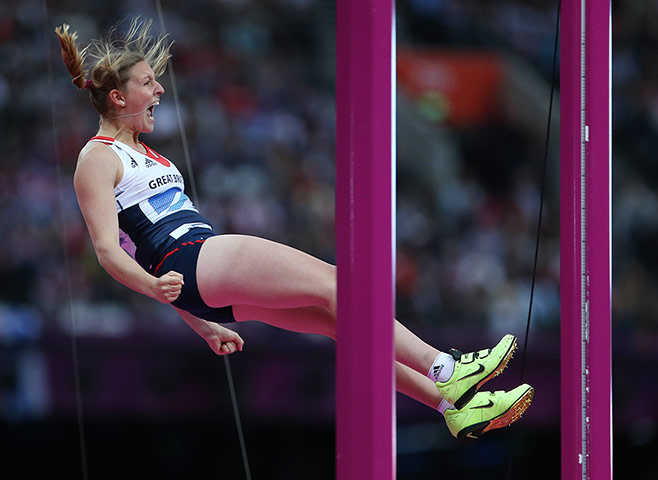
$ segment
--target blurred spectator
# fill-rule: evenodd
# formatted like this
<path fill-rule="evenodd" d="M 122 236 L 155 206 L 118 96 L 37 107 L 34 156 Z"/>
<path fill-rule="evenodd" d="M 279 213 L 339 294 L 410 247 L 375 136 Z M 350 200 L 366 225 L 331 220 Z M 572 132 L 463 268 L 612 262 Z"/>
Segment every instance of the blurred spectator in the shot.
<path fill-rule="evenodd" d="M 333 262 L 334 121 L 333 100 L 333 3 L 317 0 L 223 0 L 213 2 L 190 0 L 183 6 L 165 3 L 164 17 L 174 43 L 173 60 L 193 172 L 185 172 L 189 188 L 195 179 L 201 209 L 221 231 L 252 233 L 293 245 Z M 48 24 L 45 32 L 39 1 L 0 5 L 0 106 L 3 161 L 0 167 L 0 223 L 10 227 L 0 254 L 0 274 L 9 281 L 0 293 L 0 316 L 6 317 L 15 306 L 28 306 L 47 323 L 44 332 L 58 331 L 53 319 L 67 310 L 68 302 L 97 311 L 121 308 L 120 331 L 128 333 L 138 325 L 156 325 L 173 314 L 158 310 L 157 318 L 144 318 L 147 299 L 132 295 L 109 279 L 96 262 L 75 201 L 71 178 L 78 150 L 95 132 L 84 127 L 95 119 L 84 93 L 74 91 L 60 61 L 53 27 L 67 20 L 85 43 L 122 18 L 138 14 L 157 19 L 153 3 L 148 1 L 80 2 L 48 1 Z M 501 116 L 500 123 L 455 129 L 440 124 L 415 151 L 401 148 L 398 160 L 398 314 L 403 321 L 437 325 L 471 322 L 495 332 L 523 328 L 530 288 L 540 185 L 537 146 L 521 126 Z M 628 2 L 615 5 L 614 111 L 615 201 L 615 311 L 621 323 L 655 331 L 656 302 L 636 301 L 646 283 L 656 284 L 656 265 L 651 254 L 658 233 L 655 162 L 658 122 L 657 3 Z M 409 0 L 398 5 L 399 43 L 409 46 L 473 47 L 510 52 L 534 66 L 549 81 L 555 28 L 555 1 L 549 0 L 490 2 L 485 1 Z M 557 330 L 559 323 L 559 216 L 550 197 L 545 212 L 535 303 L 536 328 Z M 165 95 L 158 111 L 159 132 L 146 141 L 186 169 L 171 85 L 164 76 Z M 434 136 L 446 139 L 442 147 L 427 149 Z M 88 118 L 90 122 L 60 122 L 64 118 Z"/>

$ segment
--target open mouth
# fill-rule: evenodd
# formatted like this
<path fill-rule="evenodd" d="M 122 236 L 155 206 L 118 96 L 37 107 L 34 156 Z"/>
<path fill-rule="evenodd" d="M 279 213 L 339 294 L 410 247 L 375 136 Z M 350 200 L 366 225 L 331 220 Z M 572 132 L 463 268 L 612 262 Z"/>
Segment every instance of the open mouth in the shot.
<path fill-rule="evenodd" d="M 147 108 L 147 116 L 150 118 L 154 118 L 154 110 L 157 105 L 159 105 L 159 101 L 156 102 Z"/>

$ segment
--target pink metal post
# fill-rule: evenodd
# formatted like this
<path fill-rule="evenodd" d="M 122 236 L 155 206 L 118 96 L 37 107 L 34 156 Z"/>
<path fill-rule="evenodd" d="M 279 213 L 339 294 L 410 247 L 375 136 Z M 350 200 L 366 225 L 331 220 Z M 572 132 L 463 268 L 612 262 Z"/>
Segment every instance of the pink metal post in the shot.
<path fill-rule="evenodd" d="M 392 129 L 392 54 L 393 0 L 337 0 L 336 117 L 336 237 L 338 284 L 337 369 L 336 394 L 337 478 L 343 480 L 389 480 L 395 478 L 393 322 L 394 311 L 393 260 Z"/>
<path fill-rule="evenodd" d="M 585 479 L 612 479 L 612 380 L 611 351 L 611 42 L 611 0 L 563 0 L 561 32 L 561 325 L 562 425 L 562 478 L 566 480 Z"/>

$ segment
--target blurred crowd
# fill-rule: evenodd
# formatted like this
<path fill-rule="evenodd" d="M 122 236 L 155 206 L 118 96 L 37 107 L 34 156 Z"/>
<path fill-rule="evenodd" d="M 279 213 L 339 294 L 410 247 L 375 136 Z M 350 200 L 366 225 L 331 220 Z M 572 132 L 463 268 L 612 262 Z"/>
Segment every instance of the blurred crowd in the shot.
<path fill-rule="evenodd" d="M 142 140 L 175 162 L 186 177 L 188 192 L 218 231 L 255 234 L 295 246 L 330 262 L 334 261 L 334 2 L 326 0 L 190 0 L 182 4 L 163 0 L 163 20 L 172 40 L 174 84 L 167 74 L 162 80 L 166 92 L 156 112 L 156 131 Z M 0 4 L 0 113 L 2 120 L 0 178 L 0 223 L 8 230 L 0 254 L 0 340 L 33 338 L 70 329 L 70 318 L 75 317 L 77 333 L 121 335 L 173 321 L 173 312 L 115 283 L 98 265 L 75 199 L 71 178 L 78 151 L 95 132 L 98 119 L 84 93 L 75 90 L 61 61 L 53 28 L 65 21 L 78 32 L 83 45 L 118 21 L 138 14 L 159 23 L 154 1 L 33 1 Z M 398 150 L 397 271 L 397 314 L 408 324 L 462 327 L 487 332 L 512 331 L 520 335 L 525 327 L 532 278 L 544 144 L 528 136 L 525 128 L 502 115 L 498 122 L 455 129 L 427 118 L 400 93 L 399 106 L 425 124 L 423 141 Z M 657 295 L 653 295 L 658 265 L 653 250 L 658 230 L 657 178 L 653 160 L 658 122 L 657 2 L 634 1 L 615 4 L 613 73 L 614 267 L 614 323 L 627 332 L 656 333 Z M 555 28 L 555 0 L 491 1 L 408 0 L 397 2 L 398 44 L 408 46 L 471 47 L 514 55 L 550 85 Z M 542 230 L 532 328 L 555 332 L 559 327 L 559 205 L 556 188 L 548 188 Z M 557 180 L 559 160 L 553 151 L 549 159 L 549 186 Z M 179 114 L 184 126 L 186 144 L 181 137 Z"/>

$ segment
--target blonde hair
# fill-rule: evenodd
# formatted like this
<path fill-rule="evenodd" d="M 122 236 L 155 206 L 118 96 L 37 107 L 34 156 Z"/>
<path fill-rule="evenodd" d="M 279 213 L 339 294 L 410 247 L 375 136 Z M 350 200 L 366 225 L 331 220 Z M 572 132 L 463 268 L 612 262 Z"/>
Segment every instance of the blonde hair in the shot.
<path fill-rule="evenodd" d="M 65 24 L 55 29 L 61 45 L 62 58 L 72 78 L 72 82 L 79 90 L 88 89 L 93 107 L 104 118 L 110 111 L 108 100 L 108 93 L 114 89 L 122 89 L 130 78 L 130 71 L 133 66 L 141 61 L 146 61 L 153 70 L 156 78 L 165 72 L 172 42 L 166 43 L 166 34 L 155 38 L 150 35 L 152 20 L 142 21 L 136 18 L 131 21 L 129 29 L 125 34 L 117 38 L 117 27 L 112 28 L 104 39 L 94 40 L 81 51 L 76 44 L 77 32 L 69 33 L 69 25 Z M 84 64 L 88 56 L 93 60 L 90 76 Z"/>

